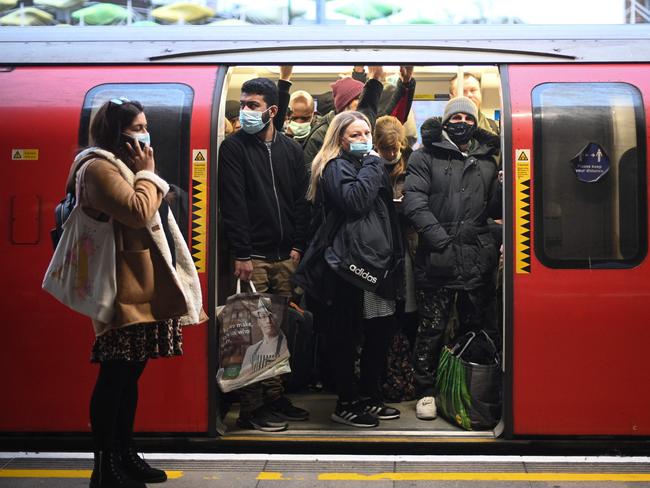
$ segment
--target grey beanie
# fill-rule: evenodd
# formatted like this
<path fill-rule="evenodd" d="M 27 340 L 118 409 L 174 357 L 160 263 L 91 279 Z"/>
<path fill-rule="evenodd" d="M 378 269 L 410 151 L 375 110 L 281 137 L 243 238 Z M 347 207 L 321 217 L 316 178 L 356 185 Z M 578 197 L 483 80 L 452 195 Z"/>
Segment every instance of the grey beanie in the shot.
<path fill-rule="evenodd" d="M 457 97 L 450 100 L 445 107 L 443 117 L 442 123 L 446 124 L 453 115 L 459 113 L 464 113 L 474 117 L 475 122 L 478 122 L 478 111 L 474 103 L 468 97 Z"/>

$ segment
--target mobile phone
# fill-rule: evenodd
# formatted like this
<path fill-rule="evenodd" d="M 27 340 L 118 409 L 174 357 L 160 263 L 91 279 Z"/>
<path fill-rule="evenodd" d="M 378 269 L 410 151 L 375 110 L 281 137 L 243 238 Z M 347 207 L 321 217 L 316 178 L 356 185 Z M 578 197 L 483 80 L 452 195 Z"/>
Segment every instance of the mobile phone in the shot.
<path fill-rule="evenodd" d="M 130 136 L 123 134 L 121 134 L 120 139 L 120 143 L 121 145 L 126 146 L 127 141 L 131 146 L 133 148 L 135 147 L 135 143 L 139 143 L 141 150 L 145 151 L 144 150 L 146 146 L 144 143 Z"/>

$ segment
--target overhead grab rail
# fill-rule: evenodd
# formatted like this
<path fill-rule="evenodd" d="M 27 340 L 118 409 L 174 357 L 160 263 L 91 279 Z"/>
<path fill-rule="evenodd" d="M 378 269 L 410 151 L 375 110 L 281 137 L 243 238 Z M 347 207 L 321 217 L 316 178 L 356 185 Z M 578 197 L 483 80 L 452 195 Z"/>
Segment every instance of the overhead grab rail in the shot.
<path fill-rule="evenodd" d="M 551 57 L 560 59 L 577 60 L 577 56 L 552 52 L 547 52 L 513 49 L 481 47 L 473 47 L 453 45 L 434 45 L 386 44 L 367 44 L 347 45 L 343 44 L 311 45 L 287 45 L 259 46 L 251 45 L 244 47 L 225 48 L 212 50 L 179 52 L 159 55 L 149 57 L 149 61 L 167 60 L 177 58 L 226 54 L 235 54 L 249 52 L 293 51 L 302 50 L 344 50 L 348 51 L 365 50 L 409 50 L 428 51 L 432 50 L 443 51 L 450 51 L 479 52 L 524 55 L 539 57 Z"/>

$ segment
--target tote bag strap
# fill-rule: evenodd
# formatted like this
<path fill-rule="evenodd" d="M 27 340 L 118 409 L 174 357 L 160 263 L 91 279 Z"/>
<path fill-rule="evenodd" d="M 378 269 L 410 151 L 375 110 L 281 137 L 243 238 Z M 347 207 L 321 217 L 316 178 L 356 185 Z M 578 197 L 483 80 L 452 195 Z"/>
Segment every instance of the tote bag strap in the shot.
<path fill-rule="evenodd" d="M 462 348 L 458 354 L 455 354 L 455 351 L 451 351 L 460 359 L 462 355 L 469 346 L 476 336 L 476 332 L 470 332 L 470 337 Z"/>
<path fill-rule="evenodd" d="M 238 278 L 237 280 L 236 289 L 236 294 L 240 294 L 241 292 L 241 282 L 242 280 Z M 248 282 L 253 293 L 257 293 L 256 289 L 252 280 L 249 280 Z"/>
<path fill-rule="evenodd" d="M 76 201 L 75 206 L 80 205 L 80 198 L 82 194 L 83 190 L 82 186 L 84 180 L 85 172 L 90 163 L 96 159 L 98 159 L 95 156 L 87 158 L 76 171 L 75 180 L 75 195 Z"/>

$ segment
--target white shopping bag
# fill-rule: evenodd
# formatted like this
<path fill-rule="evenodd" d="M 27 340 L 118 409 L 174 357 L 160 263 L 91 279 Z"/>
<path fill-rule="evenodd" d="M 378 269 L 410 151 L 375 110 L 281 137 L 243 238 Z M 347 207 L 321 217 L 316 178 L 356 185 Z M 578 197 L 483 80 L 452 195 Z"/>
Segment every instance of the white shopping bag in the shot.
<path fill-rule="evenodd" d="M 227 392 L 276 376 L 290 372 L 289 359 L 290 355 L 282 326 L 287 314 L 288 298 L 277 295 L 256 292 L 254 285 L 250 282 L 252 292 L 241 292 L 241 283 L 238 279 L 236 294 L 229 297 L 224 307 L 216 312 L 220 327 L 220 367 L 217 373 L 217 381 L 222 391 Z"/>
<path fill-rule="evenodd" d="M 112 218 L 107 222 L 98 221 L 85 214 L 80 205 L 81 182 L 89 160 L 77 171 L 76 186 L 76 205 L 63 225 L 63 233 L 45 274 L 42 288 L 71 309 L 104 323 L 109 323 L 113 317 L 116 292 L 115 256 L 116 252 Z"/>

